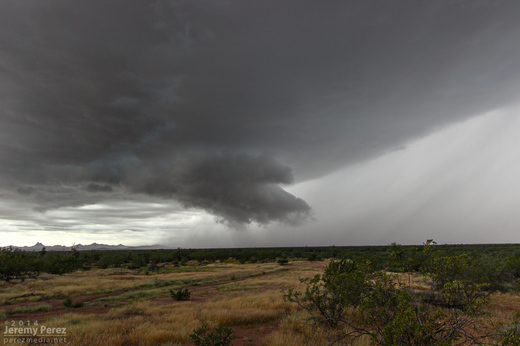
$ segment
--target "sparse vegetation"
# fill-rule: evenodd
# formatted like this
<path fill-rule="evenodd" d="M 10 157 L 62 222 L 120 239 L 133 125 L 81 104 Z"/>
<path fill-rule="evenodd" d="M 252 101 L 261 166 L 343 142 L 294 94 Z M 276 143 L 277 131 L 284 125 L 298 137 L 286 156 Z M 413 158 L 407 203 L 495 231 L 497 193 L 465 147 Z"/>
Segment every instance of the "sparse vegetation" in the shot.
<path fill-rule="evenodd" d="M 194 330 L 189 336 L 196 346 L 226 346 L 230 345 L 231 341 L 236 338 L 231 328 L 219 325 L 214 331 L 208 331 L 208 323 L 203 323 L 201 327 Z"/>
<path fill-rule="evenodd" d="M 509 323 L 499 323 L 497 329 L 499 341 L 499 345 L 520 345 L 520 311 L 517 311 Z"/>
<path fill-rule="evenodd" d="M 4 309 L 0 310 L 0 319 L 5 319 L 9 317 L 10 313 L 8 310 Z"/>
<path fill-rule="evenodd" d="M 67 298 L 63 301 L 63 306 L 67 309 L 80 308 L 84 306 L 85 305 L 81 302 L 73 303 L 71 297 Z"/>
<path fill-rule="evenodd" d="M 170 289 L 169 291 L 172 298 L 177 301 L 185 301 L 189 300 L 191 295 L 191 291 L 186 288 L 184 289 L 179 289 L 179 290 L 175 292 L 174 290 Z"/>
<path fill-rule="evenodd" d="M 233 329 L 237 339 L 246 340 L 245 331 L 252 330 L 264 345 L 325 345 L 352 341 L 354 345 L 368 345 L 371 341 L 382 344 L 469 344 L 479 342 L 485 345 L 513 345 L 518 342 L 519 317 L 513 314 L 520 309 L 518 294 L 514 291 L 519 279 L 516 269 L 516 259 L 520 252 L 519 246 L 440 246 L 430 241 L 421 246 L 408 247 L 395 244 L 382 247 L 359 247 L 353 248 L 331 247 L 316 248 L 130 251 L 61 253 L 79 265 L 74 271 L 52 274 L 41 268 L 40 274 L 25 272 L 0 284 L 1 319 L 27 320 L 39 313 L 44 313 L 48 327 L 67 327 L 67 337 L 71 344 L 107 345 L 188 344 L 196 342 L 189 337 L 206 322 L 206 334 L 215 333 L 218 327 Z M 54 252 L 33 253 L 10 251 L 13 255 L 46 263 Z M 302 305 L 315 303 L 325 311 L 325 316 L 318 309 L 298 310 L 298 299 Z M 67 311 L 55 305 L 55 301 L 63 302 L 70 298 Z M 187 292 L 191 300 L 187 303 L 174 300 Z M 75 314 L 74 307 L 84 301 L 80 314 Z M 159 270 L 147 270 L 149 262 L 158 265 Z M 285 256 L 289 262 L 281 267 L 277 261 Z M 443 330 L 457 330 L 443 339 Z M 103 264 L 104 269 L 96 269 L 95 263 Z"/>
<path fill-rule="evenodd" d="M 481 340 L 486 339 L 490 333 L 477 334 L 486 328 L 481 318 L 486 314 L 484 308 L 488 302 L 489 292 L 495 288 L 500 276 L 487 273 L 481 262 L 470 260 L 468 254 L 447 255 L 433 251 L 434 242 L 430 240 L 424 244 L 421 269 L 426 287 L 419 290 L 413 287 L 410 280 L 406 283 L 399 280 L 399 277 L 373 268 L 370 263 L 349 260 L 331 261 L 322 275 L 300 280 L 306 287 L 304 292 L 291 289 L 284 291 L 284 299 L 289 302 L 296 303 L 307 315 L 304 320 L 315 325 L 326 324 L 333 330 L 328 337 L 331 343 L 352 343 L 363 337 L 368 337 L 372 343 L 380 345 L 431 345 L 482 344 Z M 390 266 L 406 263 L 403 259 L 404 251 L 400 245 L 392 244 L 390 257 Z M 508 342 L 516 337 L 516 324 L 511 324 L 501 334 L 502 339 Z"/>

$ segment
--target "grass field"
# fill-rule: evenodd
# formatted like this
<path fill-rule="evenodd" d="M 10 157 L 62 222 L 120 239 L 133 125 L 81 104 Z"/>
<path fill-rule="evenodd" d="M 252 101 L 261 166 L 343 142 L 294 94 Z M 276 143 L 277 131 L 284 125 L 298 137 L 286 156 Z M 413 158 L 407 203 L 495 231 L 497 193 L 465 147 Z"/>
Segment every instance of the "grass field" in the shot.
<path fill-rule="evenodd" d="M 206 322 L 211 329 L 219 325 L 231 327 L 236 337 L 232 345 L 328 345 L 328 332 L 326 328 L 316 328 L 303 322 L 305 317 L 293 304 L 283 301 L 282 288 L 303 288 L 298 279 L 321 274 L 328 262 L 299 261 L 283 266 L 273 263 L 238 264 L 224 263 L 179 267 L 167 266 L 157 273 L 146 275 L 143 271 L 120 269 L 102 269 L 71 273 L 60 276 L 44 275 L 35 280 L 27 280 L 21 283 L 0 283 L 0 316 L 3 327 L 0 333 L 1 341 L 9 340 L 5 329 L 12 324 L 28 326 L 37 322 L 47 328 L 65 328 L 67 345 L 181 345 L 192 344 L 188 334 Z M 493 321 L 507 321 L 515 311 L 520 310 L 520 298 L 517 293 L 493 294 L 488 310 L 494 315 Z M 170 290 L 189 288 L 192 297 L 187 301 L 176 301 L 170 297 Z M 420 289 L 423 278 L 413 277 L 413 286 Z M 68 297 L 77 307 L 65 308 L 63 303 Z M 360 339 L 358 345 L 368 345 L 368 340 Z M 402 280 L 410 280 L 409 276 L 402 274 Z"/>

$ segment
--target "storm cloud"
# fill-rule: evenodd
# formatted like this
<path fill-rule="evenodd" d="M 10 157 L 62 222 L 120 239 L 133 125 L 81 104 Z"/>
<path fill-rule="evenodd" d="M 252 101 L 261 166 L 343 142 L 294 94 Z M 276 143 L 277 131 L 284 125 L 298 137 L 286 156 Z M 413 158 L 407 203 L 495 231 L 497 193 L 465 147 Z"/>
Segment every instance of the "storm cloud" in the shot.
<path fill-rule="evenodd" d="M 298 225 L 312 218 L 312 204 L 288 192 L 288 185 L 324 177 L 348 165 L 380 156 L 439 129 L 501 107 L 516 104 L 520 88 L 520 2 L 442 1 L 429 2 L 389 1 L 70 1 L 24 0 L 3 2 L 0 14 L 0 181 L 3 199 L 42 212 L 119 200 L 174 201 L 186 208 L 204 210 L 229 227 L 241 228 L 245 225 L 279 223 Z"/>

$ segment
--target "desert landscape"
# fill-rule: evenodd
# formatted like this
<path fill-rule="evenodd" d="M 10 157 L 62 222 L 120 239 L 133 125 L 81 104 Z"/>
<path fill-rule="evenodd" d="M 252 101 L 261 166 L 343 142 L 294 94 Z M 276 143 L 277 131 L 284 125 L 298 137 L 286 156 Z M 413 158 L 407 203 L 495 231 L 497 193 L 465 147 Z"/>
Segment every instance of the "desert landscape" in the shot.
<path fill-rule="evenodd" d="M 307 259 L 280 256 L 279 260 L 251 261 L 229 258 L 225 260 L 201 261 L 185 258 L 182 264 L 174 261 L 133 268 L 128 263 L 117 267 L 98 268 L 94 266 L 76 268 L 60 275 L 42 272 L 36 277 L 19 277 L 0 284 L 1 320 L 3 327 L 0 336 L 5 344 L 16 344 L 23 341 L 16 335 L 32 326 L 39 336 L 42 328 L 54 332 L 44 338 L 44 343 L 63 343 L 74 345 L 318 345 L 344 344 L 367 345 L 381 337 L 375 327 L 380 321 L 359 320 L 365 304 L 333 303 L 334 295 L 346 287 L 350 290 L 345 296 L 350 299 L 359 285 L 368 285 L 363 297 L 370 297 L 378 288 L 377 284 L 386 282 L 382 297 L 408 291 L 414 300 L 431 291 L 433 282 L 440 278 L 424 269 L 430 259 L 443 265 L 445 272 L 452 271 L 459 278 L 452 277 L 435 289 L 436 294 L 446 293 L 450 283 L 463 281 L 467 291 L 458 290 L 460 306 L 445 301 L 430 304 L 432 312 L 444 311 L 445 315 L 427 315 L 437 324 L 456 316 L 458 323 L 468 323 L 461 329 L 453 329 L 456 338 L 446 340 L 446 345 L 459 344 L 514 345 L 519 336 L 516 312 L 520 311 L 520 297 L 514 281 L 498 283 L 493 287 L 482 284 L 474 286 L 468 274 L 475 269 L 467 259 L 472 246 L 451 248 L 439 246 L 405 247 L 394 244 L 386 247 L 356 248 L 350 249 L 354 260 L 339 257 L 350 248 L 318 248 L 308 249 Z M 379 255 L 381 260 L 364 273 L 363 281 L 356 280 L 364 262 Z M 94 251 L 47 254 L 42 256 L 77 256 L 84 259 L 94 256 Z M 389 310 L 382 306 L 370 310 L 404 314 L 399 304 Z M 317 310 L 338 309 L 342 311 L 336 320 Z M 472 314 L 462 304 L 474 305 L 479 310 L 479 314 Z M 36 258 L 42 253 L 34 252 L 10 251 Z M 220 336 L 218 341 L 204 341 L 202 335 Z M 104 256 L 115 257 L 122 254 L 116 251 L 105 251 Z M 335 252 L 337 258 L 321 258 L 320 251 L 324 254 Z M 23 338 L 37 345 L 26 330 Z M 225 333 L 217 334 L 218 327 L 234 338 L 226 340 Z M 156 252 L 178 254 L 181 249 Z M 370 333 L 352 329 L 363 325 Z M 429 257 L 422 256 L 433 247 L 435 252 Z M 56 330 L 63 332 L 62 339 L 56 339 Z M 184 255 L 193 256 L 198 251 L 185 251 Z M 504 263 L 516 263 L 514 256 Z M 407 320 L 405 330 L 415 322 Z M 197 338 L 194 334 L 197 330 L 203 334 Z M 511 339 L 502 339 L 509 332 Z M 411 269 L 415 266 L 421 266 L 419 270 Z M 497 267 L 502 276 L 506 273 Z M 236 254 L 245 250 L 235 249 Z M 205 256 L 212 251 L 204 250 Z"/>

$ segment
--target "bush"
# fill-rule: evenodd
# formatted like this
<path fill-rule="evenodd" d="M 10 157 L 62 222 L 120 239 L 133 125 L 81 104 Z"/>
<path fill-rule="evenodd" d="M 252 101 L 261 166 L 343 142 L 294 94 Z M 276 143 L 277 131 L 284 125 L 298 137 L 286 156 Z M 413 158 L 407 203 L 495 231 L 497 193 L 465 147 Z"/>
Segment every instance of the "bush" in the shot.
<path fill-rule="evenodd" d="M 41 260 L 38 258 L 31 258 L 31 254 L 11 246 L 0 248 L 0 279 L 6 282 L 9 282 L 14 279 L 19 279 L 23 281 L 26 277 L 37 277 L 41 269 Z"/>
<path fill-rule="evenodd" d="M 384 272 L 374 272 L 369 263 L 344 260 L 330 262 L 322 276 L 318 275 L 311 279 L 300 280 L 307 286 L 305 292 L 300 292 L 290 289 L 284 292 L 284 300 L 295 303 L 309 314 L 306 320 L 316 324 L 324 324 L 333 330 L 333 343 L 349 343 L 363 336 L 368 336 L 373 344 L 382 345 L 451 345 L 456 342 L 478 342 L 478 338 L 472 334 L 481 314 L 481 308 L 486 301 L 481 289 L 483 284 L 465 283 L 459 280 L 446 280 L 436 295 L 442 297 L 442 302 L 450 309 L 442 309 L 433 305 L 431 300 L 422 299 L 421 294 L 398 282 L 397 278 Z M 436 285 L 440 282 L 432 281 L 432 285 Z M 429 290 L 436 290 L 433 286 Z"/>
<path fill-rule="evenodd" d="M 289 261 L 286 255 L 282 255 L 282 257 L 281 255 L 277 261 L 278 264 L 283 265 L 287 264 Z"/>
<path fill-rule="evenodd" d="M 305 310 L 311 315 L 310 320 L 317 322 L 324 322 L 334 329 L 340 324 L 345 322 L 344 317 L 347 310 L 357 307 L 360 303 L 363 295 L 366 294 L 368 287 L 367 275 L 369 271 L 367 263 L 357 263 L 347 260 L 331 261 L 322 276 L 318 275 L 311 279 L 301 279 L 300 282 L 307 285 L 305 293 L 300 292 L 290 289 L 284 292 L 284 300 L 297 303 L 301 309 Z"/>
<path fill-rule="evenodd" d="M 514 316 L 510 324 L 506 325 L 502 324 L 498 326 L 499 328 L 498 334 L 500 342 L 499 345 L 520 345 L 520 312 L 517 312 Z"/>
<path fill-rule="evenodd" d="M 285 259 L 280 259 L 276 262 L 281 265 L 285 265 L 289 262 L 288 259 L 284 258 Z"/>
<path fill-rule="evenodd" d="M 186 288 L 187 289 L 180 289 L 176 292 L 175 293 L 173 289 L 169 289 L 170 295 L 174 300 L 179 301 L 186 301 L 190 299 L 191 291 Z"/>
<path fill-rule="evenodd" d="M 82 268 L 82 264 L 80 259 L 78 250 L 73 247 L 69 253 L 49 253 L 45 255 L 43 265 L 43 271 L 51 274 L 60 275 L 74 271 Z"/>
<path fill-rule="evenodd" d="M 63 302 L 63 306 L 67 309 L 71 309 L 73 306 L 73 304 L 71 298 L 69 297 L 70 298 L 66 298 Z"/>
<path fill-rule="evenodd" d="M 231 341 L 236 338 L 231 328 L 222 326 L 218 326 L 214 331 L 210 332 L 207 328 L 208 327 L 207 323 L 203 323 L 203 325 L 199 328 L 194 330 L 189 336 L 196 346 L 226 346 L 230 345 Z"/>
<path fill-rule="evenodd" d="M 85 305 L 81 302 L 75 303 L 73 303 L 71 298 L 69 297 L 63 301 L 63 305 L 66 309 L 79 308 L 83 307 Z"/>
<path fill-rule="evenodd" d="M 505 268 L 512 276 L 516 278 L 520 278 L 520 256 L 516 256 L 512 255 L 506 259 Z"/>

